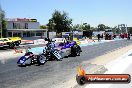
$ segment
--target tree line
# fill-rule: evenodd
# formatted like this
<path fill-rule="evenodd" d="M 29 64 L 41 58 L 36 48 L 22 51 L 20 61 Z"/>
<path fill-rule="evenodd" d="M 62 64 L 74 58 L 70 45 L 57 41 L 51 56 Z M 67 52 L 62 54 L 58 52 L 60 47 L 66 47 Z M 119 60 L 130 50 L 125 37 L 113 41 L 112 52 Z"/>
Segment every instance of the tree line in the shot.
<path fill-rule="evenodd" d="M 96 27 L 93 27 L 89 24 L 88 23 L 76 24 L 73 25 L 72 23 L 72 19 L 68 16 L 68 13 L 67 13 L 63 11 L 63 12 L 56 10 L 55 10 L 52 15 L 52 16 L 49 20 L 48 24 L 44 25 L 41 25 L 40 28 L 44 29 L 48 29 L 49 32 L 53 32 L 52 31 L 59 33 L 63 32 L 67 32 L 75 30 L 86 31 L 105 31 L 105 29 L 113 29 L 111 30 L 115 33 L 120 33 L 120 29 L 119 29 L 115 26 L 114 28 L 107 26 L 104 24 L 100 24 Z"/>
<path fill-rule="evenodd" d="M 2 11 L 0 11 L 0 33 L 1 37 L 6 37 L 7 28 L 6 27 L 7 23 L 5 19 L 5 13 L 2 9 Z"/>
<path fill-rule="evenodd" d="M 111 30 L 115 33 L 120 33 L 120 29 L 119 28 L 115 26 L 116 27 L 112 28 L 103 24 L 99 24 L 97 27 L 93 27 L 89 24 L 88 23 L 76 24 L 73 25 L 72 20 L 68 15 L 69 14 L 64 11 L 60 12 L 62 11 L 55 10 L 52 15 L 52 17 L 51 17 L 46 25 L 41 25 L 40 28 L 43 29 L 48 29 L 49 32 L 53 32 L 52 31 L 59 33 L 64 32 L 69 32 L 74 30 L 87 31 L 105 31 L 105 29 L 113 29 Z M 1 12 L 0 13 L 0 34 L 2 31 L 2 36 L 5 37 L 6 37 L 6 33 L 7 29 L 6 27 L 7 23 L 5 19 L 5 12 L 3 11 Z"/>

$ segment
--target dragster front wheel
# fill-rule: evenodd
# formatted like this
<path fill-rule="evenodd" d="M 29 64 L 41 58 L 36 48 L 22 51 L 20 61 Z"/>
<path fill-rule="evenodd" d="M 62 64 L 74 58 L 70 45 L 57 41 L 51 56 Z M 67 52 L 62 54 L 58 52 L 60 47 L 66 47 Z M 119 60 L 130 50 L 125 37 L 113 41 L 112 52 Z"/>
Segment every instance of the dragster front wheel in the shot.
<path fill-rule="evenodd" d="M 38 59 L 39 66 L 40 65 L 44 65 L 46 62 L 46 57 L 43 55 L 39 55 L 37 59 Z"/>
<path fill-rule="evenodd" d="M 86 78 L 83 76 L 78 76 L 77 74 L 76 79 L 77 83 L 80 85 L 84 85 L 86 82 Z"/>

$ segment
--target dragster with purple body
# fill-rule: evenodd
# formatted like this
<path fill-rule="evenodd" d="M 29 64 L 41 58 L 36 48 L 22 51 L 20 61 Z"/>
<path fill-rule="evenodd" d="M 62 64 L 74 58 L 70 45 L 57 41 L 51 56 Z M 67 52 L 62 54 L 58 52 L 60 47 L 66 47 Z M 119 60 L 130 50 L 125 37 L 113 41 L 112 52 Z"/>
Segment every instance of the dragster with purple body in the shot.
<path fill-rule="evenodd" d="M 80 54 L 82 51 L 80 46 L 78 45 L 77 44 L 75 41 L 66 41 L 66 39 L 64 38 L 55 38 L 52 40 L 55 41 L 56 46 L 55 44 L 56 47 L 55 47 L 58 51 L 59 49 L 59 53 L 60 52 L 62 57 L 65 57 L 70 55 L 71 56 L 80 56 Z"/>

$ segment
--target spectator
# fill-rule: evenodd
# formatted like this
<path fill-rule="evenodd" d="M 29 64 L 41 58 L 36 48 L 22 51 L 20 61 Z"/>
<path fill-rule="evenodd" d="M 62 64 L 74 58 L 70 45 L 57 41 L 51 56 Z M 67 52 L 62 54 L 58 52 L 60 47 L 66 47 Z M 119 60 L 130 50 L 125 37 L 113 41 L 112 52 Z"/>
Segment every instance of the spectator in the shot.
<path fill-rule="evenodd" d="M 109 40 L 112 40 L 112 35 L 109 34 Z"/>
<path fill-rule="evenodd" d="M 105 40 L 109 39 L 108 38 L 108 33 L 106 33 L 105 36 Z"/>
<path fill-rule="evenodd" d="M 128 33 L 128 35 L 127 39 L 130 40 L 130 33 Z"/>
<path fill-rule="evenodd" d="M 103 34 L 102 32 L 101 38 L 103 39 Z"/>
<path fill-rule="evenodd" d="M 122 39 L 124 39 L 124 34 L 122 34 Z"/>
<path fill-rule="evenodd" d="M 114 34 L 114 38 L 116 38 L 116 34 Z"/>
<path fill-rule="evenodd" d="M 101 37 L 99 33 L 97 36 L 98 37 L 98 41 L 100 41 L 100 37 Z"/>

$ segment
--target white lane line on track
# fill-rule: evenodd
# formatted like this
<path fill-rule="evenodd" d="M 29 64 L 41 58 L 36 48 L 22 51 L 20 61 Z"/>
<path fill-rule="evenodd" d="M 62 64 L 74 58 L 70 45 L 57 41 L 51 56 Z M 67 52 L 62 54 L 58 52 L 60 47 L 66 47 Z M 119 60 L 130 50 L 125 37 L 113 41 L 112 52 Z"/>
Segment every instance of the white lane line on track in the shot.
<path fill-rule="evenodd" d="M 132 50 L 129 51 L 117 59 L 113 61 L 112 61 L 104 66 L 108 69 L 108 71 L 104 73 L 107 74 L 120 74 L 124 72 L 132 63 L 132 56 L 127 56 L 132 53 Z M 85 87 L 86 88 L 108 88 L 113 84 L 90 84 Z"/>

